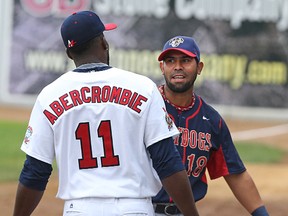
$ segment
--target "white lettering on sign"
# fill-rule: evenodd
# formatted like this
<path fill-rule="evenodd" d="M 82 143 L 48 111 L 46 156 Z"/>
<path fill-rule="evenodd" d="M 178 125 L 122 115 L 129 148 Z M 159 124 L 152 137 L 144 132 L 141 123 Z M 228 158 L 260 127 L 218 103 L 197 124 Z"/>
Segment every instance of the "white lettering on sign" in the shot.
<path fill-rule="evenodd" d="M 171 11 L 175 13 L 176 17 L 185 20 L 193 18 L 201 20 L 205 20 L 209 19 L 229 21 L 232 28 L 236 29 L 240 27 L 243 21 L 258 22 L 271 22 L 276 24 L 278 30 L 283 31 L 288 29 L 288 0 L 175 0 L 170 2 L 169 0 L 146 0 L 141 2 L 133 0 L 20 0 L 23 8 L 32 15 L 38 17 L 52 16 L 60 17 L 64 17 L 73 12 L 81 10 L 87 10 L 92 9 L 100 15 L 106 15 L 125 16 L 130 17 L 134 16 L 149 17 L 154 17 L 158 19 L 163 19 L 169 15 Z"/>

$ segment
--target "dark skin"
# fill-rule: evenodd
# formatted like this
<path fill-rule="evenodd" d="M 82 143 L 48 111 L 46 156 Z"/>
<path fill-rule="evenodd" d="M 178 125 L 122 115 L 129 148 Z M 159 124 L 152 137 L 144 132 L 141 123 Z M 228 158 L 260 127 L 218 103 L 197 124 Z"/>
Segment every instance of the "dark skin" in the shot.
<path fill-rule="evenodd" d="M 18 185 L 14 210 L 13 216 L 27 216 L 31 215 L 34 210 L 37 206 L 42 198 L 44 191 L 40 191 L 32 189 L 29 188 L 20 183 Z"/>
<path fill-rule="evenodd" d="M 76 66 L 77 67 L 84 64 L 93 63 L 97 63 L 101 62 L 109 65 L 109 46 L 103 34 L 95 38 L 88 42 L 87 49 L 82 50 L 80 55 L 75 51 L 67 49 L 66 52 L 68 57 L 73 60 Z M 13 216 L 27 216 L 31 215 L 39 203 L 42 198 L 44 191 L 42 191 L 31 189 L 25 186 L 19 182 L 17 190 Z"/>
<path fill-rule="evenodd" d="M 187 174 L 185 170 L 182 171 L 178 172 L 177 172 L 161 180 L 163 187 L 167 192 L 169 196 L 173 198 L 173 200 L 184 216 L 199 216 L 199 214 L 196 208 L 195 202 L 188 178 L 187 179 Z M 186 195 L 189 194 L 189 196 Z M 176 184 L 174 183 L 177 182 Z"/>
<path fill-rule="evenodd" d="M 182 170 L 171 175 L 161 180 L 163 186 L 167 192 L 173 199 L 177 206 L 182 212 L 184 216 L 199 216 L 195 203 L 191 187 L 185 170 Z M 99 36 L 95 38 L 90 41 L 88 46 L 81 50 L 80 54 L 75 51 L 77 50 L 67 49 L 66 52 L 69 58 L 73 60 L 77 68 L 78 67 L 83 64 L 96 63 L 104 63 L 109 65 L 109 46 L 103 34 Z M 32 214 L 32 213 L 39 203 L 45 191 L 39 191 L 31 189 L 20 183 L 19 182 L 17 192 L 16 199 L 13 216 L 28 216 Z"/>
<path fill-rule="evenodd" d="M 84 64 L 91 63 L 97 63 L 101 62 L 109 65 L 109 46 L 103 34 L 89 41 L 89 45 L 86 49 L 81 52 L 81 55 L 68 49 L 66 51 L 68 57 L 73 60 L 76 66 L 77 67 Z M 44 191 L 40 191 L 29 188 L 20 183 L 18 185 L 15 203 L 13 216 L 26 216 L 31 215 L 34 210 L 37 206 L 42 198 Z"/>
<path fill-rule="evenodd" d="M 74 62 L 77 68 L 81 65 L 91 63 L 104 63 L 108 65 L 109 65 L 109 45 L 105 38 L 103 34 L 99 35 L 101 36 L 96 37 L 87 43 L 89 43 L 85 50 L 81 51 L 81 53 L 74 52 L 73 49 L 66 49 L 67 56 L 74 61 Z"/>

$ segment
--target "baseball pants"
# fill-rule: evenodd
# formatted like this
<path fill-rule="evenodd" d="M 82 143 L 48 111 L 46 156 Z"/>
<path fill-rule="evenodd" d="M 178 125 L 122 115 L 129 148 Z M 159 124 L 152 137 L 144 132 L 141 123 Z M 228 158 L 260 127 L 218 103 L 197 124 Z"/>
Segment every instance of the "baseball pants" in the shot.
<path fill-rule="evenodd" d="M 63 216 L 153 216 L 155 215 L 152 203 L 150 198 L 137 199 L 119 198 L 82 198 L 84 199 L 69 200 L 65 201 L 64 205 Z"/>

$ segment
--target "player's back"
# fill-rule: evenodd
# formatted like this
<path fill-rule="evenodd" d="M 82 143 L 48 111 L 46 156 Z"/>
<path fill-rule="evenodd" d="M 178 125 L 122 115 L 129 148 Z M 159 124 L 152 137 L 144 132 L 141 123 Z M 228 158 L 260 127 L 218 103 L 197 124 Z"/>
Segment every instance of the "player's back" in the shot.
<path fill-rule="evenodd" d="M 83 197 L 149 197 L 155 195 L 161 187 L 159 180 L 151 165 L 150 159 L 146 151 L 146 147 L 155 142 L 167 137 L 168 131 L 161 131 L 160 126 L 153 124 L 159 117 L 159 110 L 154 110 L 151 104 L 154 94 L 158 95 L 157 87 L 150 79 L 136 74 L 113 68 L 108 67 L 103 70 L 89 72 L 85 71 L 77 72 L 68 72 L 44 89 L 38 98 L 45 116 L 49 122 L 54 138 L 54 145 L 60 178 L 58 196 L 64 199 L 69 199 Z M 164 102 L 160 100 L 152 104 L 160 104 Z M 154 114 L 148 110 L 153 109 Z"/>

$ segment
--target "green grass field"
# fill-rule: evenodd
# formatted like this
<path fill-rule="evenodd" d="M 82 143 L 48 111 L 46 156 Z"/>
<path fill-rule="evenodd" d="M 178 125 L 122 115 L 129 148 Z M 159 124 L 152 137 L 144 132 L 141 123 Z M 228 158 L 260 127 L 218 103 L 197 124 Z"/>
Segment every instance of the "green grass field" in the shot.
<path fill-rule="evenodd" d="M 285 155 L 285 151 L 281 149 L 268 146 L 264 144 L 259 143 L 247 142 L 236 143 L 236 147 L 243 161 L 247 163 L 277 163 L 281 162 Z"/>
<path fill-rule="evenodd" d="M 0 181 L 13 181 L 17 180 L 20 172 L 22 168 L 25 157 L 25 155 L 20 149 L 20 147 L 24 137 L 26 131 L 27 123 L 0 121 L 0 134 L 1 140 L 0 145 L 1 149 L 0 154 Z M 279 149 L 266 146 L 260 143 L 244 142 L 236 143 L 236 147 L 238 150 L 240 155 L 244 162 L 253 163 L 277 163 L 281 161 L 284 156 L 285 152 Z"/>
<path fill-rule="evenodd" d="M 17 180 L 21 169 L 22 169 L 24 158 L 25 160 L 25 155 L 20 149 L 20 147 L 24 137 L 26 131 L 27 123 L 10 122 L 4 121 L 0 121 L 0 134 L 1 140 L 0 145 L 1 149 L 0 154 L 0 181 L 4 181 Z"/>

